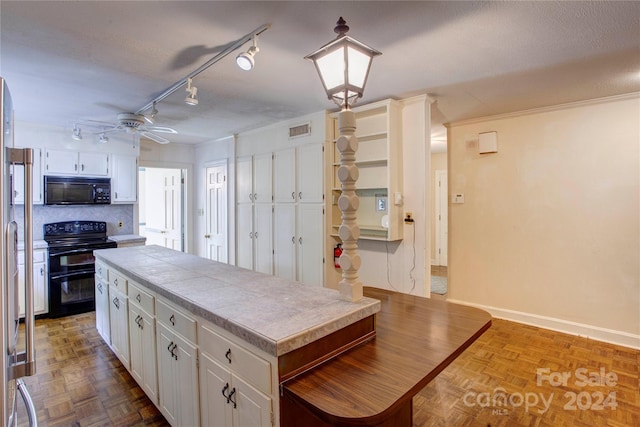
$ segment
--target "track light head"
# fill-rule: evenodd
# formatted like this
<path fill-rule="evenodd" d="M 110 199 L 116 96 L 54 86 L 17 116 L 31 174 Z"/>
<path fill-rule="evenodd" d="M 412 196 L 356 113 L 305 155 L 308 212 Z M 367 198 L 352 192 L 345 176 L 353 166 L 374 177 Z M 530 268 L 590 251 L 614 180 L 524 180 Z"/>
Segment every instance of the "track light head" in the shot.
<path fill-rule="evenodd" d="M 72 135 L 72 139 L 77 140 L 77 141 L 82 140 L 82 136 L 80 127 L 77 126 L 79 125 L 75 125 L 73 131 Z"/>
<path fill-rule="evenodd" d="M 102 133 L 99 138 L 99 143 L 104 144 L 109 142 L 109 138 L 103 133 Z"/>
<path fill-rule="evenodd" d="M 253 45 L 245 52 L 240 53 L 236 58 L 237 65 L 244 71 L 251 71 L 255 64 L 254 56 L 259 52 L 259 48 L 257 46 L 257 35 L 253 37 Z"/>
<path fill-rule="evenodd" d="M 197 87 L 193 86 L 192 85 L 192 78 L 188 78 L 187 82 L 187 86 L 186 90 L 188 93 L 187 97 L 185 98 L 185 102 L 186 104 L 194 106 L 198 104 L 197 93 Z"/>
<path fill-rule="evenodd" d="M 145 120 L 146 121 L 150 124 L 154 124 L 155 122 L 155 118 L 158 113 L 158 111 L 156 108 L 156 102 L 153 102 L 153 108 L 150 114 L 149 115 L 145 115 L 143 116 Z"/>

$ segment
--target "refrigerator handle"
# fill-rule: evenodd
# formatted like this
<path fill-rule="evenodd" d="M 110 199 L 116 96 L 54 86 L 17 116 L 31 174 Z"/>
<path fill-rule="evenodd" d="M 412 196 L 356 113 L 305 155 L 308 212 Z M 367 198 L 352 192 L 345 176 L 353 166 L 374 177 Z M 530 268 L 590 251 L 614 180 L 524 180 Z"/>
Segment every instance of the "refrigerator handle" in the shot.
<path fill-rule="evenodd" d="M 30 427 L 37 427 L 38 425 L 35 407 L 32 399 L 22 379 L 18 379 L 16 382 L 16 386 L 25 404 L 26 409 Z"/>
<path fill-rule="evenodd" d="M 33 275 L 33 198 L 32 194 L 33 158 L 33 149 L 29 148 L 12 148 L 10 158 L 12 163 L 24 165 L 24 233 L 25 255 L 25 334 L 26 342 L 24 355 L 18 354 L 18 360 L 23 362 L 17 365 L 13 368 L 18 370 L 13 377 L 15 378 L 34 375 L 36 370 L 35 361 L 35 349 L 34 298 Z"/>

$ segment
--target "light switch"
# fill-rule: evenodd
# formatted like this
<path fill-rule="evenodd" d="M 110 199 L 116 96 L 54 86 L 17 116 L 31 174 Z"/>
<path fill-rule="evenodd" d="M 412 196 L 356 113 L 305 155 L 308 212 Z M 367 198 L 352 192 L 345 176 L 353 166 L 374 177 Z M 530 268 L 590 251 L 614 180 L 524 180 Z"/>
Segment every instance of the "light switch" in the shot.
<path fill-rule="evenodd" d="M 464 202 L 464 194 L 454 194 L 452 199 L 452 203 L 455 204 L 463 204 Z"/>

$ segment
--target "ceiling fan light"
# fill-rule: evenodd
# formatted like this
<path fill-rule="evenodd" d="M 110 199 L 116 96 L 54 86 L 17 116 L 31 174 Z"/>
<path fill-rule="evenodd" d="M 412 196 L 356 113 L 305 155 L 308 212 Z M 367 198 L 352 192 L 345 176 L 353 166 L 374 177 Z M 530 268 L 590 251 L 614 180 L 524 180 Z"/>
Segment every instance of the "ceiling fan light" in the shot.
<path fill-rule="evenodd" d="M 99 139 L 99 143 L 104 144 L 109 142 L 109 139 L 104 133 L 100 135 Z"/>
<path fill-rule="evenodd" d="M 72 136 L 72 140 L 73 139 L 78 141 L 83 139 L 82 138 L 81 129 L 76 125 L 73 130 Z"/>

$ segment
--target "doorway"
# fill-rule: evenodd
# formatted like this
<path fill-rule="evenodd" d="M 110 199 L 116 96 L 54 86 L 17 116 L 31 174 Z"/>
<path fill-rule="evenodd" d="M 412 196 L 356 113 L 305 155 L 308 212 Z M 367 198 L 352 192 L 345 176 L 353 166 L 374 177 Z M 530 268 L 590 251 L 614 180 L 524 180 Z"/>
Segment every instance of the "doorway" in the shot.
<path fill-rule="evenodd" d="M 184 252 L 184 177 L 185 171 L 181 169 L 139 167 L 139 234 L 147 238 L 146 245 L 157 245 Z"/>
<path fill-rule="evenodd" d="M 225 263 L 228 263 L 228 224 L 227 217 L 228 209 L 227 196 L 228 192 L 227 185 L 227 166 L 225 162 L 224 164 L 214 165 L 206 168 L 206 194 L 205 217 L 205 241 L 206 257 L 212 260 Z"/>

